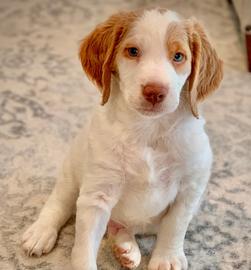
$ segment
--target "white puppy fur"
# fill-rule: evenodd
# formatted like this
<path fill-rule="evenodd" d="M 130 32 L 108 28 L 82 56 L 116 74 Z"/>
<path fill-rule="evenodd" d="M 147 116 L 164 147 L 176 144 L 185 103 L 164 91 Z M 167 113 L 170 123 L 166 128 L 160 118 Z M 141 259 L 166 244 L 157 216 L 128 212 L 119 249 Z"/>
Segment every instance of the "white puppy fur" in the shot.
<path fill-rule="evenodd" d="M 64 165 L 63 170 L 50 197 L 44 207 L 38 219 L 23 235 L 23 247 L 31 256 L 49 252 L 53 248 L 59 230 L 71 215 L 76 205 L 76 235 L 72 255 L 72 266 L 74 270 L 97 270 L 96 259 L 99 246 L 110 219 L 117 225 L 117 232 L 113 235 L 115 243 L 114 248 L 115 255 L 123 266 L 133 268 L 139 266 L 141 257 L 140 251 L 134 237 L 135 233 L 157 233 L 157 241 L 149 265 L 149 270 L 176 270 L 187 269 L 187 262 L 183 249 L 183 244 L 187 228 L 199 203 L 208 181 L 212 162 L 212 154 L 208 138 L 204 130 L 204 118 L 198 118 L 197 102 L 218 87 L 222 77 L 221 62 L 208 41 L 202 28 L 197 21 L 180 19 L 176 13 L 165 10 L 155 9 L 146 11 L 123 13 L 111 17 L 108 21 L 100 25 L 84 40 L 80 53 L 83 66 L 86 72 L 102 91 L 104 106 L 98 105 L 89 122 L 76 139 Z M 162 101 L 153 104 L 145 99 L 144 90 L 147 85 L 155 98 L 160 88 L 165 95 Z M 173 56 L 178 52 L 182 52 L 181 61 L 176 61 Z M 129 50 L 133 47 L 137 49 L 135 54 Z M 95 69 L 101 70 L 102 78 L 97 78 L 100 74 Z M 102 44 L 98 41 L 102 35 Z"/>

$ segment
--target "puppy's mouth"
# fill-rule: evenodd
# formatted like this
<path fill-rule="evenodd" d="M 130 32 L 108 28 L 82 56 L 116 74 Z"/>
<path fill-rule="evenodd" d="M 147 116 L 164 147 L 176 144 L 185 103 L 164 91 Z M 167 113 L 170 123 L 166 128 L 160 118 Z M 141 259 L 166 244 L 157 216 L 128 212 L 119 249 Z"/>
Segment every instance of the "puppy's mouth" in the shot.
<path fill-rule="evenodd" d="M 146 106 L 142 106 L 136 107 L 136 110 L 141 114 L 147 116 L 155 116 L 159 114 L 162 114 L 164 112 L 164 108 L 163 108 L 162 104 L 154 104 L 156 105 Z"/>
<path fill-rule="evenodd" d="M 150 117 L 158 117 L 168 113 L 171 113 L 175 111 L 179 105 L 179 104 L 178 100 L 177 102 L 173 102 L 165 103 L 163 102 L 152 105 L 153 104 L 142 103 L 137 106 L 134 107 L 135 110 L 142 115 Z"/>

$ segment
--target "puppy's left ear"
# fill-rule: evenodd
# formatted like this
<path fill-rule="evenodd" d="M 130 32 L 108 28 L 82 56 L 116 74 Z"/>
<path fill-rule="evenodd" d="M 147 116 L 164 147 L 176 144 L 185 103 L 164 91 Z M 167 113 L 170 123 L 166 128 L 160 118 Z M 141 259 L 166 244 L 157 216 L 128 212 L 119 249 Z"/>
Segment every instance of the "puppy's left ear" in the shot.
<path fill-rule="evenodd" d="M 98 25 L 83 41 L 80 48 L 79 54 L 82 65 L 84 70 L 89 78 L 97 85 L 100 90 L 102 94 L 102 100 L 101 104 L 104 105 L 108 101 L 110 94 L 111 75 L 115 70 L 115 60 L 119 45 L 128 29 L 129 25 L 137 16 L 132 12 L 122 12 L 114 15 L 104 22 Z"/>
<path fill-rule="evenodd" d="M 197 103 L 205 98 L 215 90 L 218 88 L 221 81 L 223 77 L 223 62 L 219 58 L 215 50 L 210 43 L 202 27 L 198 21 L 194 19 L 189 19 L 186 23 L 190 49 L 192 53 L 192 66 L 191 73 L 188 80 L 189 94 L 189 100 L 192 112 L 195 117 L 199 118 Z"/>

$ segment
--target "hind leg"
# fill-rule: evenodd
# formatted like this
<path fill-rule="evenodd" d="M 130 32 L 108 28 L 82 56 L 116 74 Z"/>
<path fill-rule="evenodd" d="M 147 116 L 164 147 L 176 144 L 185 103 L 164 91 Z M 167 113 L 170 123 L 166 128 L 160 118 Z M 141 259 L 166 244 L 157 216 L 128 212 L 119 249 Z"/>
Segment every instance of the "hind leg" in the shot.
<path fill-rule="evenodd" d="M 73 211 L 78 194 L 78 188 L 73 179 L 70 173 L 69 166 L 65 166 L 62 176 L 58 180 L 51 195 L 42 210 L 40 214 L 38 219 L 29 227 L 23 235 L 22 240 L 22 246 L 23 248 L 29 256 L 40 256 L 44 253 L 49 253 L 54 246 L 57 238 L 58 232 L 71 215 Z"/>
<path fill-rule="evenodd" d="M 120 229 L 117 233 L 114 237 L 115 237 L 114 242 L 113 251 L 116 258 L 122 266 L 127 268 L 129 269 L 133 269 L 139 266 L 141 259 L 141 254 L 137 243 L 135 239 L 134 235 L 132 235 L 124 229 Z"/>

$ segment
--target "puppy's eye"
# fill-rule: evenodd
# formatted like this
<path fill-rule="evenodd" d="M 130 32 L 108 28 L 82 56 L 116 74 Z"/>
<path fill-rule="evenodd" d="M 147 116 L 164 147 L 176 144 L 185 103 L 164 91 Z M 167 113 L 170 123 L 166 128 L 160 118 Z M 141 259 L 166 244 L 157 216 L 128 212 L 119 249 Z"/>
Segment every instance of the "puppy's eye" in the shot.
<path fill-rule="evenodd" d="M 129 56 L 134 57 L 138 57 L 139 55 L 139 50 L 135 47 L 131 47 L 127 49 L 128 51 Z"/>
<path fill-rule="evenodd" d="M 179 52 L 178 52 L 174 55 L 173 60 L 175 62 L 182 62 L 185 57 L 184 54 L 183 54 Z"/>

